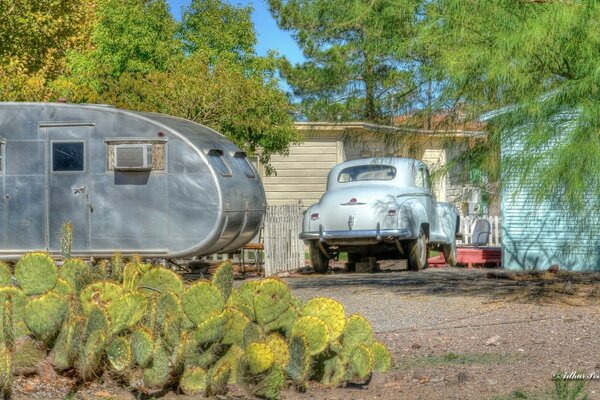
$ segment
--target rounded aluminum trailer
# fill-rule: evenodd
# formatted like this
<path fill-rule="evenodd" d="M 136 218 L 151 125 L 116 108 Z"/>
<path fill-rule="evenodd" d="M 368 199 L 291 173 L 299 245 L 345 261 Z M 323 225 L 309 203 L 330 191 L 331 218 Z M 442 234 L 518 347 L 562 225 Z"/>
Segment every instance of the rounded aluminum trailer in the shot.
<path fill-rule="evenodd" d="M 177 258 L 232 251 L 251 241 L 262 225 L 266 209 L 265 193 L 258 173 L 241 150 L 224 136 L 205 126 L 171 116 L 122 110 L 107 106 L 52 103 L 0 103 L 0 259 L 15 259 L 28 252 L 40 250 L 58 255 L 61 251 L 60 237 L 63 225 L 70 221 L 73 228 L 72 255 L 104 257 L 118 251 L 124 254 L 138 254 L 144 257 Z"/>

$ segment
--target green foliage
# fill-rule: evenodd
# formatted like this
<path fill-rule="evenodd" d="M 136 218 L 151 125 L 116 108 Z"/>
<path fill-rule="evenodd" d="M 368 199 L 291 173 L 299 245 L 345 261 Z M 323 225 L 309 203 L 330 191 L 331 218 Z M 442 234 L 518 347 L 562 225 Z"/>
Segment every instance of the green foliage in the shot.
<path fill-rule="evenodd" d="M 183 309 L 188 318 L 195 324 L 198 325 L 202 323 L 212 316 L 221 313 L 224 308 L 224 302 L 221 293 L 217 287 L 206 281 L 199 281 L 186 289 L 183 295 Z"/>
<path fill-rule="evenodd" d="M 44 293 L 52 289 L 56 284 L 58 277 L 58 270 L 53 260 L 46 253 L 29 253 L 21 258 L 17 263 L 15 267 L 15 276 L 20 286 L 26 295 L 36 295 Z"/>
<path fill-rule="evenodd" d="M 217 269 L 214 274 L 212 278 L 212 284 L 219 288 L 225 302 L 227 302 L 232 290 L 234 277 L 233 276 L 233 267 L 231 262 L 228 261 L 221 264 Z"/>
<path fill-rule="evenodd" d="M 110 364 L 116 371 L 123 371 L 131 364 L 132 360 L 132 354 L 130 342 L 126 338 L 122 337 L 117 337 L 107 346 L 106 351 L 107 357 Z"/>
<path fill-rule="evenodd" d="M 327 347 L 330 335 L 328 327 L 323 321 L 316 317 L 306 316 L 307 317 L 302 317 L 297 320 L 292 331 L 292 337 L 297 336 L 302 336 L 306 340 L 308 347 L 308 351 L 311 356 L 316 355 L 324 351 Z"/>
<path fill-rule="evenodd" d="M 13 285 L 12 280 L 12 275 L 9 266 L 5 263 L 1 261 L 0 262 L 0 286 L 11 286 Z"/>
<path fill-rule="evenodd" d="M 66 299 L 53 292 L 49 292 L 40 296 L 30 299 L 24 309 L 24 320 L 27 326 L 36 337 L 45 342 L 52 340 L 58 333 L 67 309 L 67 303 Z"/>
<path fill-rule="evenodd" d="M 180 276 L 174 272 L 163 268 L 153 268 L 143 273 L 141 277 L 137 283 L 137 287 L 144 293 L 149 293 L 153 291 L 161 293 L 164 293 L 168 291 L 175 293 L 177 295 L 181 295 L 183 291 L 183 282 Z"/>
<path fill-rule="evenodd" d="M 59 269 L 59 277 L 64 280 L 70 283 L 78 294 L 88 282 L 91 277 L 91 268 L 83 260 L 77 259 L 67 259 Z"/>

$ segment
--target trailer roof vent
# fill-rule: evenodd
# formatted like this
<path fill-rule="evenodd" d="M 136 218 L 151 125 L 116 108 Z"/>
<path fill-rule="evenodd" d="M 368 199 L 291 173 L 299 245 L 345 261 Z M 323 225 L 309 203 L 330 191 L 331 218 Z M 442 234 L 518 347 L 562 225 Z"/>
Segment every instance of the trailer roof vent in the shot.
<path fill-rule="evenodd" d="M 148 171 L 152 169 L 152 144 L 122 144 L 115 146 L 115 160 L 114 169 L 120 171 Z"/>

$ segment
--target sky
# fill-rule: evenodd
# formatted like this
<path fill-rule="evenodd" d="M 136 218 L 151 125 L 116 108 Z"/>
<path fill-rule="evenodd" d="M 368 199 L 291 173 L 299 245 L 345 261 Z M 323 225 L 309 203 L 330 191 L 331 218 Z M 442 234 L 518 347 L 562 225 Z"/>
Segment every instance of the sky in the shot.
<path fill-rule="evenodd" d="M 254 10 L 252 17 L 254 23 L 258 41 L 256 49 L 259 55 L 265 55 L 269 49 L 277 50 L 281 55 L 286 56 L 288 60 L 294 64 L 304 60 L 302 53 L 294 40 L 289 33 L 279 29 L 275 21 L 269 12 L 266 0 L 229 0 L 228 2 L 235 5 L 248 6 L 252 6 Z M 180 20 L 182 8 L 188 6 L 191 0 L 167 0 L 175 17 Z"/>

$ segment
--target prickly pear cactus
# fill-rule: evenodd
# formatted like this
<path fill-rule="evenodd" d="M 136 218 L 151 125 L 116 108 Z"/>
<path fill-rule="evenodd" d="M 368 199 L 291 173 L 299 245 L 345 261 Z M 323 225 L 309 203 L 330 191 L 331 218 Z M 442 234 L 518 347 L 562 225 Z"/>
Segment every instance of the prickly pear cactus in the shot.
<path fill-rule="evenodd" d="M 389 350 L 385 346 L 379 342 L 374 342 L 371 348 L 373 359 L 373 370 L 381 372 L 385 372 L 389 370 L 391 366 L 391 358 Z"/>
<path fill-rule="evenodd" d="M 30 299 L 25 308 L 24 320 L 27 326 L 35 336 L 45 342 L 49 341 L 57 335 L 67 310 L 67 303 L 66 299 L 53 292 L 48 292 L 46 294 Z"/>
<path fill-rule="evenodd" d="M 117 335 L 139 323 L 144 316 L 146 311 L 147 301 L 145 296 L 140 293 L 129 293 L 111 302 L 106 309 L 109 317 L 112 323 L 112 334 Z"/>
<path fill-rule="evenodd" d="M 218 288 L 206 281 L 200 281 L 187 288 L 183 295 L 183 308 L 186 315 L 194 324 L 198 325 L 204 322 L 211 316 L 222 313 L 224 306 L 224 300 Z"/>
<path fill-rule="evenodd" d="M 15 267 L 15 276 L 21 288 L 26 295 L 37 295 L 42 294 L 52 289 L 56 285 L 58 277 L 58 269 L 53 260 L 46 253 L 29 253 L 21 258 L 17 263 Z"/>
<path fill-rule="evenodd" d="M 275 320 L 288 310 L 290 307 L 290 301 L 291 295 L 288 287 L 284 282 L 277 279 L 267 278 L 260 283 L 256 291 L 254 302 L 256 317 L 256 321 L 261 325 L 265 325 Z"/>
<path fill-rule="evenodd" d="M 220 395 L 226 393 L 226 386 L 228 382 L 232 372 L 232 368 L 228 361 L 214 366 L 208 371 L 209 379 L 208 395 L 213 396 Z"/>
<path fill-rule="evenodd" d="M 374 335 L 371 325 L 364 317 L 355 314 L 348 318 L 343 334 L 342 341 L 343 346 L 349 349 L 351 349 L 358 345 L 363 344 L 369 346 L 373 343 Z"/>
<path fill-rule="evenodd" d="M 269 369 L 273 364 L 275 360 L 273 352 L 268 344 L 262 343 L 251 343 L 246 350 L 246 359 L 250 373 L 254 374 L 258 374 L 263 372 Z"/>
<path fill-rule="evenodd" d="M 87 286 L 81 291 L 80 298 L 81 304 L 84 314 L 88 314 L 94 305 L 98 305 L 102 307 L 107 307 L 114 301 L 115 301 L 122 297 L 123 293 L 122 287 L 110 281 L 100 281 Z"/>
<path fill-rule="evenodd" d="M 206 392 L 208 385 L 209 380 L 207 372 L 203 368 L 190 366 L 185 368 L 179 383 L 179 387 L 182 392 L 187 395 L 195 395 L 204 396 Z"/>
<path fill-rule="evenodd" d="M 136 363 L 143 368 L 149 367 L 152 361 L 153 354 L 154 340 L 151 332 L 147 329 L 142 327 L 138 327 L 133 333 L 131 338 L 132 352 L 134 358 Z"/>
<path fill-rule="evenodd" d="M 373 366 L 373 359 L 371 351 L 367 346 L 361 344 L 356 346 L 352 352 L 350 358 L 350 362 L 351 370 L 356 375 L 361 378 L 365 378 L 372 372 Z"/>
<path fill-rule="evenodd" d="M 126 338 L 122 337 L 117 337 L 111 341 L 111 343 L 107 346 L 106 351 L 107 357 L 111 367 L 117 371 L 123 371 L 131 364 L 132 360 L 132 354 L 131 347 L 129 342 Z"/>
<path fill-rule="evenodd" d="M 163 344 L 159 341 L 159 343 L 156 343 L 154 349 L 152 362 L 149 368 L 144 368 L 144 382 L 147 387 L 160 389 L 165 386 L 169 381 L 171 372 L 171 365 L 169 352 Z"/>
<path fill-rule="evenodd" d="M 309 354 L 312 356 L 316 355 L 322 352 L 327 348 L 328 342 L 330 336 L 328 327 L 323 321 L 316 317 L 306 316 L 297 320 L 292 331 L 292 337 L 300 335 L 306 339 L 308 346 Z"/>
<path fill-rule="evenodd" d="M 141 268 L 140 270 L 139 264 L 132 262 L 128 262 L 125 266 L 123 270 L 123 277 L 122 281 L 123 285 L 123 290 L 126 292 L 130 292 L 135 290 L 138 282 L 142 273 Z"/>
<path fill-rule="evenodd" d="M 53 290 L 53 291 L 61 296 L 65 297 L 67 298 L 75 293 L 74 287 L 67 281 L 59 278 Z"/>
<path fill-rule="evenodd" d="M 4 398 L 10 398 L 12 391 L 12 362 L 11 353 L 9 349 L 2 343 L 0 343 L 0 389 L 2 392 Z"/>
<path fill-rule="evenodd" d="M 5 286 L 12 286 L 13 284 L 12 279 L 12 275 L 10 269 L 6 263 L 0 261 L 0 287 Z"/>
<path fill-rule="evenodd" d="M 305 304 L 302 309 L 301 314 L 303 316 L 310 316 L 319 318 L 328 326 L 330 335 L 328 340 L 332 341 L 338 339 L 343 332 L 346 324 L 346 318 L 343 306 L 342 304 L 335 300 L 327 298 L 314 298 Z"/>
<path fill-rule="evenodd" d="M 233 267 L 230 261 L 226 261 L 219 266 L 215 272 L 212 278 L 212 282 L 220 291 L 223 297 L 224 302 L 227 302 L 232 290 L 233 286 Z"/>
<path fill-rule="evenodd" d="M 73 367 L 75 363 L 80 347 L 83 330 L 83 318 L 75 315 L 70 315 L 65 321 L 55 342 L 50 355 L 55 366 L 60 370 L 65 370 Z"/>
<path fill-rule="evenodd" d="M 122 257 L 120 252 L 115 252 L 110 262 L 111 270 L 111 278 L 118 283 L 123 283 L 123 271 L 124 265 Z"/>
<path fill-rule="evenodd" d="M 233 289 L 228 300 L 228 305 L 241 311 L 252 321 L 256 321 L 256 318 L 254 306 L 254 298 L 260 283 L 257 281 L 248 281 L 241 285 L 238 290 Z"/>
<path fill-rule="evenodd" d="M 85 341 L 78 361 L 78 366 L 79 374 L 86 382 L 96 376 L 96 372 L 100 364 L 106 344 L 106 337 L 104 332 L 97 330 L 98 331 L 93 331 Z"/>
<path fill-rule="evenodd" d="M 73 258 L 65 261 L 59 270 L 59 277 L 64 280 L 70 283 L 76 292 L 79 293 L 83 288 L 87 282 L 91 277 L 91 270 L 90 266 L 86 264 L 83 260 Z"/>
<path fill-rule="evenodd" d="M 158 325 L 162 325 L 168 317 L 173 317 L 175 316 L 180 317 L 182 313 L 182 303 L 179 295 L 177 295 L 173 292 L 167 291 L 163 293 L 157 294 L 156 299 L 156 322 Z"/>
<path fill-rule="evenodd" d="M 273 353 L 274 357 L 274 363 L 280 367 L 285 368 L 289 362 L 290 358 L 290 353 L 288 344 L 282 336 L 276 333 L 271 333 L 267 338 L 267 344 L 271 349 Z"/>
<path fill-rule="evenodd" d="M 138 289 L 144 293 L 153 292 L 163 293 L 169 291 L 181 296 L 183 289 L 183 281 L 178 274 L 165 268 L 157 267 L 158 268 L 153 268 L 142 274 L 137 284 Z"/>
<path fill-rule="evenodd" d="M 270 399 L 277 399 L 281 391 L 285 384 L 285 378 L 284 371 L 278 366 L 274 366 L 266 375 L 256 386 L 253 391 L 253 394 L 256 396 L 265 398 Z"/>
<path fill-rule="evenodd" d="M 289 349 L 290 353 L 290 359 L 287 365 L 286 370 L 287 373 L 296 385 L 303 385 L 307 381 L 310 371 L 310 357 L 308 344 L 304 336 L 300 335 L 291 337 Z"/>
<path fill-rule="evenodd" d="M 227 322 L 227 317 L 225 313 L 220 313 L 222 314 L 213 315 L 197 326 L 197 327 L 193 332 L 196 342 L 200 345 L 211 343 L 219 342 L 224 335 Z"/>
<path fill-rule="evenodd" d="M 223 344 L 239 344 L 243 343 L 244 330 L 250 323 L 250 321 L 246 315 L 240 311 L 233 308 L 228 308 L 223 312 L 225 313 L 227 322 L 225 328 L 225 333 L 222 339 Z"/>
<path fill-rule="evenodd" d="M 330 386 L 337 387 L 345 381 L 346 377 L 346 368 L 345 364 L 340 357 L 334 355 L 334 357 L 327 359 L 323 362 L 323 374 L 321 379 L 321 383 L 325 385 Z"/>

